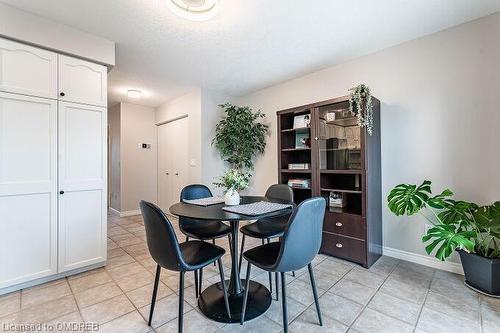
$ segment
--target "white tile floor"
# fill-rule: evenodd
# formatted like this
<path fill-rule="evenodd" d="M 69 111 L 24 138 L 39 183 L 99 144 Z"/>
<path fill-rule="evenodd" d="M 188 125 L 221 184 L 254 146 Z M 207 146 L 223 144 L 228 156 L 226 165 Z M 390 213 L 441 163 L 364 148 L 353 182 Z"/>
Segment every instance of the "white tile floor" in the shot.
<path fill-rule="evenodd" d="M 478 295 L 463 285 L 463 277 L 383 256 L 369 271 L 345 261 L 319 255 L 313 262 L 324 325 L 319 327 L 306 269 L 296 272 L 296 277 L 288 276 L 287 283 L 289 328 L 291 332 L 441 332 L 500 332 L 500 300 Z M 145 241 L 145 232 L 141 217 L 120 218 L 110 215 L 108 233 L 108 263 L 106 267 L 6 295 L 0 296 L 0 331 L 8 331 L 8 324 L 35 323 L 60 324 L 54 328 L 60 331 L 78 331 L 71 327 L 65 327 L 61 324 L 75 322 L 99 322 L 99 332 L 177 332 L 178 290 L 178 274 L 163 270 L 152 329 L 146 325 L 154 278 L 155 264 L 149 255 Z M 193 275 L 188 273 L 185 288 L 185 332 L 282 332 L 281 302 L 274 301 L 268 311 L 264 315 L 241 326 L 237 324 L 226 325 L 206 319 L 198 310 L 193 288 Z M 218 281 L 218 270 L 212 266 L 204 270 L 204 287 Z M 268 274 L 255 268 L 251 273 L 252 278 L 268 286 Z M 228 253 L 223 257 L 226 274 L 229 273 L 230 260 Z M 246 248 L 258 245 L 260 241 L 248 239 Z M 227 238 L 216 241 L 228 250 Z"/>

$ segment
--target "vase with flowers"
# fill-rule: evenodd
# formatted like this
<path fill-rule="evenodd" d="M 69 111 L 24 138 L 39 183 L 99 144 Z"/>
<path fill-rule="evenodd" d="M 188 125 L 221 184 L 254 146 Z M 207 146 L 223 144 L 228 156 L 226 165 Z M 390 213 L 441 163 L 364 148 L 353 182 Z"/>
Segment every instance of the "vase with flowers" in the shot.
<path fill-rule="evenodd" d="M 218 178 L 218 181 L 214 182 L 215 186 L 223 188 L 225 191 L 225 205 L 239 205 L 240 201 L 240 197 L 239 192 L 243 190 L 248 187 L 251 176 L 251 173 L 243 172 L 237 169 L 229 169 L 224 175 Z"/>

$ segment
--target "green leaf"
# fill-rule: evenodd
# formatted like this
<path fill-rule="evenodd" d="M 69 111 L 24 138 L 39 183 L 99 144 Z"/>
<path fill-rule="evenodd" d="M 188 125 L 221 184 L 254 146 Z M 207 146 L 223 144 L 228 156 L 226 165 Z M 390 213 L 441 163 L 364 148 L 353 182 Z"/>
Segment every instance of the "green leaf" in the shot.
<path fill-rule="evenodd" d="M 474 251 L 475 242 L 474 240 L 477 235 L 475 231 L 459 231 L 454 225 L 446 225 L 438 225 L 428 230 L 427 234 L 421 239 L 425 243 L 431 240 L 433 241 L 425 247 L 426 251 L 429 255 L 439 246 L 435 254 L 435 257 L 443 261 L 453 253 L 456 249 L 464 249 L 470 252 Z"/>
<path fill-rule="evenodd" d="M 411 184 L 399 184 L 390 192 L 387 199 L 389 209 L 395 214 L 399 216 L 404 215 L 412 215 L 419 211 L 427 202 L 431 193 L 431 181 L 426 180 L 419 186 Z"/>

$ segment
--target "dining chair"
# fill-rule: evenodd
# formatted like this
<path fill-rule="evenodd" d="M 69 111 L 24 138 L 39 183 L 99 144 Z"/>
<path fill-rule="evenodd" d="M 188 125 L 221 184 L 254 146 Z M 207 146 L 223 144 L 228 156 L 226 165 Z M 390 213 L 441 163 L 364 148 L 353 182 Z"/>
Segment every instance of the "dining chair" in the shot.
<path fill-rule="evenodd" d="M 179 243 L 176 236 L 173 226 L 167 217 L 160 208 L 153 204 L 145 201 L 140 201 L 140 207 L 144 221 L 148 248 L 152 258 L 157 264 L 155 279 L 148 323 L 151 327 L 157 293 L 161 269 L 162 268 L 180 273 L 179 288 L 179 306 L 178 331 L 182 333 L 183 327 L 184 280 L 186 271 L 196 271 L 217 261 L 226 309 L 228 316 L 231 317 L 221 258 L 224 254 L 225 250 L 219 246 L 198 240 Z"/>
<path fill-rule="evenodd" d="M 262 240 L 262 244 L 269 243 L 272 237 L 273 238 L 281 237 L 284 233 L 284 231 L 288 223 L 289 215 L 260 219 L 253 223 L 244 226 L 239 229 L 243 235 L 242 238 L 239 262 L 239 268 L 241 271 L 242 257 L 244 251 L 245 237 L 257 238 Z M 267 190 L 265 196 L 269 199 L 273 199 L 294 205 L 294 197 L 292 188 L 286 184 L 273 184 Z M 278 300 L 278 275 L 275 273 L 276 287 L 276 300 Z M 269 278 L 270 290 L 272 294 L 272 279 L 271 272 L 268 272 Z M 294 272 L 291 273 L 295 276 Z"/>
<path fill-rule="evenodd" d="M 179 217 L 179 226 L 180 230 L 186 237 L 186 242 L 191 238 L 202 240 L 212 240 L 212 243 L 215 244 L 215 239 L 228 236 L 229 240 L 229 244 L 231 244 L 230 234 L 231 232 L 231 228 L 220 221 L 214 220 L 199 220 L 183 217 Z M 180 201 L 200 199 L 202 198 L 213 197 L 212 193 L 207 186 L 200 184 L 192 184 L 183 188 L 180 195 Z M 203 270 L 200 268 L 199 273 L 194 271 L 195 277 L 195 292 L 197 299 L 201 292 L 202 286 Z"/>
<path fill-rule="evenodd" d="M 286 333 L 288 328 L 285 272 L 301 269 L 307 265 L 320 326 L 322 326 L 322 319 L 311 262 L 317 254 L 321 245 L 323 221 L 325 212 L 326 200 L 322 197 L 315 197 L 303 201 L 292 214 L 280 242 L 273 242 L 262 245 L 246 251 L 243 255 L 247 262 L 245 293 L 243 298 L 242 311 L 240 323 L 242 325 L 244 321 L 247 303 L 251 266 L 254 265 L 265 271 L 272 272 L 279 272 L 281 276 L 282 300 L 283 323 L 284 331 Z"/>

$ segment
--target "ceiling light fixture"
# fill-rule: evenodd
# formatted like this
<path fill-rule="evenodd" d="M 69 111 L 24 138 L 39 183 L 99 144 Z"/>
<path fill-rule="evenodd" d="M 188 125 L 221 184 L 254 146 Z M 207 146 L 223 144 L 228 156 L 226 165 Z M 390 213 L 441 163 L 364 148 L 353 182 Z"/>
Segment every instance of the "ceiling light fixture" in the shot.
<path fill-rule="evenodd" d="M 194 21 L 204 21 L 209 19 L 213 17 L 217 12 L 217 8 L 218 0 L 167 0 L 167 4 L 168 4 L 173 13 L 182 18 Z"/>
<path fill-rule="evenodd" d="M 135 99 L 139 99 L 143 96 L 142 95 L 141 91 L 137 90 L 129 90 L 127 92 L 127 96 L 130 98 Z"/>

